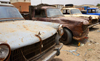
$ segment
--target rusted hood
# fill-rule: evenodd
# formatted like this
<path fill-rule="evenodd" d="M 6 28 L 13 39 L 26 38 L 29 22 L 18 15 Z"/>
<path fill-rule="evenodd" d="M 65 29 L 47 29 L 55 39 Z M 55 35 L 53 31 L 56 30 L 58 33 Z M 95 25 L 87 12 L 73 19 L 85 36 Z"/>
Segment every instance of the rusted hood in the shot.
<path fill-rule="evenodd" d="M 93 20 L 94 19 L 98 19 L 100 17 L 97 15 L 92 15 L 80 14 L 73 14 L 74 16 L 81 17 L 85 17 L 83 18 L 87 17 L 86 18 L 91 16 Z"/>
<path fill-rule="evenodd" d="M 57 30 L 49 26 L 43 24 L 39 22 L 33 21 L 31 21 L 27 20 L 29 21 L 19 20 L 17 21 L 11 22 L 13 21 L 5 22 L 1 22 L 0 25 L 0 41 L 7 42 L 10 46 L 12 50 L 14 50 L 21 47 L 29 45 L 36 43 L 40 41 L 38 37 L 34 36 L 40 34 L 40 36 L 42 40 L 46 39 L 51 36 L 55 34 L 57 31 Z"/>
<path fill-rule="evenodd" d="M 84 25 L 88 25 L 90 23 L 88 21 L 80 18 L 74 17 L 60 17 L 58 18 L 52 18 L 52 20 L 61 20 L 65 22 L 66 21 L 73 21 L 76 22 L 74 21 L 79 22 L 83 22 Z"/>

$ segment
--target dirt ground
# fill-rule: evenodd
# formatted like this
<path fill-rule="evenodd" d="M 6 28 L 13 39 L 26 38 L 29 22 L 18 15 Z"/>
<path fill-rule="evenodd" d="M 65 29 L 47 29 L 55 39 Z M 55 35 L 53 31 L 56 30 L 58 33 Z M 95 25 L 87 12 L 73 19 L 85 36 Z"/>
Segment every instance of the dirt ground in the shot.
<path fill-rule="evenodd" d="M 53 60 L 51 61 L 100 61 L 100 24 L 98 25 L 97 25 L 90 29 L 89 33 L 88 37 L 89 35 L 89 37 L 88 41 L 84 44 L 80 44 L 82 45 L 78 47 L 77 44 L 78 43 L 73 43 L 70 45 L 64 45 L 62 49 L 61 50 L 61 54 L 59 56 L 55 56 Z"/>

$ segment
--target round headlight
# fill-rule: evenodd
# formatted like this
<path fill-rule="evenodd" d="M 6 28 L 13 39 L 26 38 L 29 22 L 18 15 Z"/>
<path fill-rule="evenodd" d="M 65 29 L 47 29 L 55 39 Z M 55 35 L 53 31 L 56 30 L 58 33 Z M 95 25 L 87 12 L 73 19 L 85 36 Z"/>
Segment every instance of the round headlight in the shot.
<path fill-rule="evenodd" d="M 100 19 L 100 14 L 99 16 L 99 21 Z"/>
<path fill-rule="evenodd" d="M 0 61 L 4 61 L 5 60 L 9 57 L 10 53 L 10 49 L 9 45 L 5 44 L 0 44 Z"/>
<path fill-rule="evenodd" d="M 89 20 L 92 20 L 92 17 L 90 15 Z"/>

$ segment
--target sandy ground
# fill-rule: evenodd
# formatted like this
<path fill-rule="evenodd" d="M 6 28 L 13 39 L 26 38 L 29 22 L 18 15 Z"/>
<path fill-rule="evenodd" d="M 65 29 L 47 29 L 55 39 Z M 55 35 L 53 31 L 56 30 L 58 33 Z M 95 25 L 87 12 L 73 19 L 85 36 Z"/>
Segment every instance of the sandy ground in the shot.
<path fill-rule="evenodd" d="M 89 33 L 88 37 L 89 35 L 89 38 L 87 42 L 87 43 L 83 44 L 79 47 L 78 48 L 77 43 L 73 43 L 70 45 L 64 45 L 62 49 L 61 50 L 61 54 L 59 56 L 55 56 L 53 60 L 51 61 L 100 61 L 100 25 L 96 25 L 98 26 L 94 26 L 94 27 L 90 29 Z"/>

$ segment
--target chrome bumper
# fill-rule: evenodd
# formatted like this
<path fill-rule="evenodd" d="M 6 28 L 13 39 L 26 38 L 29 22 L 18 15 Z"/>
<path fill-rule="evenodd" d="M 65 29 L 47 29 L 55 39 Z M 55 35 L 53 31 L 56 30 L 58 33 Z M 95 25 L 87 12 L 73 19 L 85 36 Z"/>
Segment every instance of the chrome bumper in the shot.
<path fill-rule="evenodd" d="M 44 53 L 46 54 L 37 60 L 38 61 L 48 61 L 53 59 L 54 57 L 55 56 L 60 54 L 60 49 L 62 48 L 63 44 L 61 42 L 59 45 L 55 46 L 55 48 L 46 53 Z"/>
<path fill-rule="evenodd" d="M 90 25 L 87 27 L 90 28 L 94 26 L 100 24 L 98 23 Z"/>

